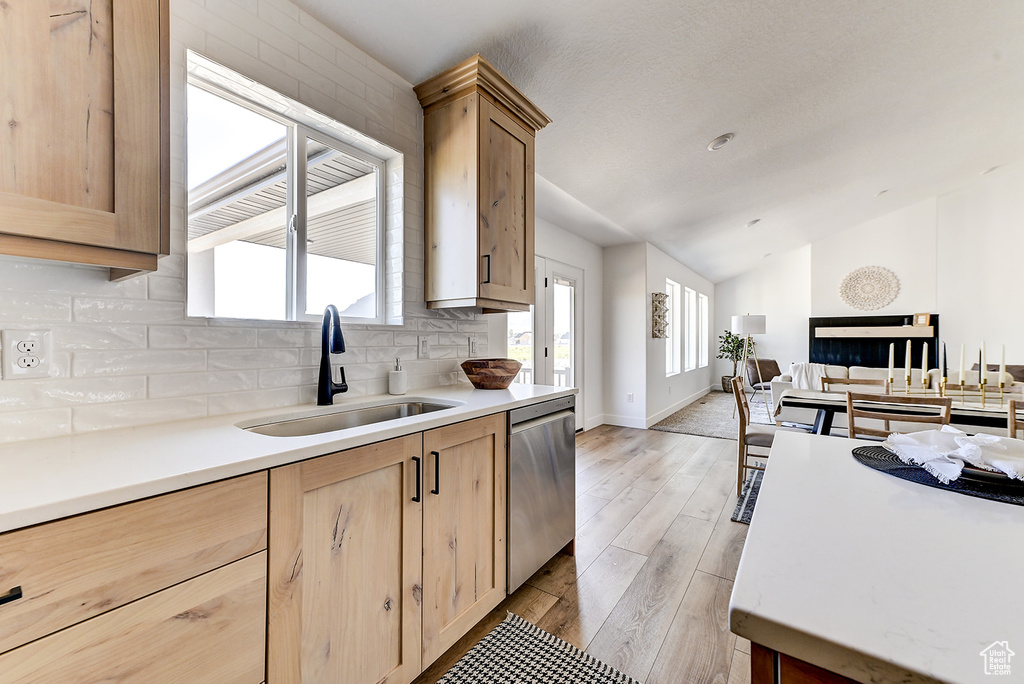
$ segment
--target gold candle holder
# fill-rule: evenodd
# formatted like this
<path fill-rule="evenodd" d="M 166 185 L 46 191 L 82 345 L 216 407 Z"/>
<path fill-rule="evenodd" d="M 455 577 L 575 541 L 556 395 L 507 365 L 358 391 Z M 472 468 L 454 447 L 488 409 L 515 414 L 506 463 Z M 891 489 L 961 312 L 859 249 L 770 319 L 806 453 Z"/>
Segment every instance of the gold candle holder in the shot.
<path fill-rule="evenodd" d="M 1005 381 L 1000 380 L 999 384 L 1000 398 L 1000 408 L 1002 408 L 1004 404 L 1005 386 Z"/>
<path fill-rule="evenodd" d="M 980 384 L 981 407 L 985 409 L 986 399 L 986 380 L 982 377 Z"/>
<path fill-rule="evenodd" d="M 959 383 L 961 398 L 961 404 L 966 406 L 965 389 L 965 383 L 962 378 Z"/>
<path fill-rule="evenodd" d="M 939 389 L 939 397 L 945 397 L 946 395 L 947 377 L 942 377 L 940 382 Z"/>
<path fill-rule="evenodd" d="M 905 394 L 908 395 L 910 394 L 911 384 L 911 376 L 906 374 L 905 379 Z"/>

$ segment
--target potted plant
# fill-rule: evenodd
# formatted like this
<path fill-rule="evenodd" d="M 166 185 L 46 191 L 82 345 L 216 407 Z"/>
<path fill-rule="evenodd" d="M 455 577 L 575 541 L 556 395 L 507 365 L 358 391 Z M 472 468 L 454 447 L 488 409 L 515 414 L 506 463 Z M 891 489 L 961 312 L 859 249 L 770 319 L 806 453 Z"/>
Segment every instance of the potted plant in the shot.
<path fill-rule="evenodd" d="M 716 358 L 731 360 L 733 363 L 733 371 L 731 376 L 722 376 L 721 380 L 723 392 L 732 392 L 730 383 L 732 378 L 737 376 L 738 370 L 738 363 L 743 359 L 744 338 L 729 331 L 725 330 L 723 334 L 719 336 L 719 352 Z M 751 341 L 751 350 L 755 344 Z"/>

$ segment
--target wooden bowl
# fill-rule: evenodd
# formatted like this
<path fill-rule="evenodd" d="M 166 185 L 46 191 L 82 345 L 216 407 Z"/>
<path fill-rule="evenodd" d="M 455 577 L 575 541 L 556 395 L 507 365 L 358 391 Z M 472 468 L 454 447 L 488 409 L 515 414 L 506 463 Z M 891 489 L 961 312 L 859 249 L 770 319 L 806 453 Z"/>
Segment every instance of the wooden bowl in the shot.
<path fill-rule="evenodd" d="M 512 382 L 521 368 L 521 363 L 517 360 L 505 358 L 495 358 L 491 359 L 468 359 L 460 365 L 475 388 L 482 389 L 506 389 Z"/>

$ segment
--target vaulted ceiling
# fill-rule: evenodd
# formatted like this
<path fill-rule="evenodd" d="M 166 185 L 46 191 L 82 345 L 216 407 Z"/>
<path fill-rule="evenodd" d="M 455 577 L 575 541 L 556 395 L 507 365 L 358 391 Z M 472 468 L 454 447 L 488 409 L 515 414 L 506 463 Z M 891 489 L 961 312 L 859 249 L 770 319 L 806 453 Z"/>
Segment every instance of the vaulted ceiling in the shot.
<path fill-rule="evenodd" d="M 1024 159 L 1024 3 L 1017 0 L 862 0 L 855 2 L 732 0 L 598 0 L 432 1 L 294 0 L 301 7 L 415 85 L 479 51 L 554 120 L 537 140 L 538 214 L 603 244 L 645 239 L 716 283 L 756 265 L 766 254 L 782 252 L 923 199 L 964 186 L 989 169 Z M 706 149 L 714 137 L 734 132 L 734 139 L 715 153 Z"/>

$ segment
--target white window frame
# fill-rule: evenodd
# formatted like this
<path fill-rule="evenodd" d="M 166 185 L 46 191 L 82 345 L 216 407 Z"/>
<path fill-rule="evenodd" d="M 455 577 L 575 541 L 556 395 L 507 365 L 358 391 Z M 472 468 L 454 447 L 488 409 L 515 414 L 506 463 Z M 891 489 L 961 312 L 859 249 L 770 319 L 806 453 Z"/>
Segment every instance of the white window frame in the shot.
<path fill-rule="evenodd" d="M 708 296 L 702 293 L 698 293 L 697 297 L 698 307 L 698 336 L 699 340 L 698 363 L 698 368 L 706 368 L 709 364 L 709 300 Z"/>
<path fill-rule="evenodd" d="M 684 290 L 685 313 L 684 352 L 684 371 L 689 372 L 697 369 L 697 346 L 696 346 L 698 331 L 697 292 L 687 286 Z"/>
<path fill-rule="evenodd" d="M 681 335 L 682 329 L 681 324 L 682 320 L 681 311 L 681 285 L 667 278 L 665 291 L 668 296 L 668 319 L 666 345 L 666 377 L 671 377 L 681 373 L 681 355 L 682 339 Z"/>
<path fill-rule="evenodd" d="M 188 50 L 186 83 L 258 113 L 287 127 L 287 189 L 286 216 L 293 217 L 287 229 L 286 306 L 285 318 L 273 320 L 319 322 L 323 315 L 306 313 L 306 262 L 307 258 L 306 223 L 306 173 L 307 169 L 306 140 L 312 139 L 353 157 L 374 168 L 377 190 L 376 215 L 375 314 L 374 318 L 342 316 L 342 322 L 361 324 L 401 324 L 401 311 L 397 317 L 388 314 L 387 222 L 386 211 L 390 198 L 387 188 L 387 165 L 389 159 L 402 159 L 398 152 L 296 101 L 212 61 L 198 53 Z M 401 292 L 402 283 L 396 285 Z"/>

